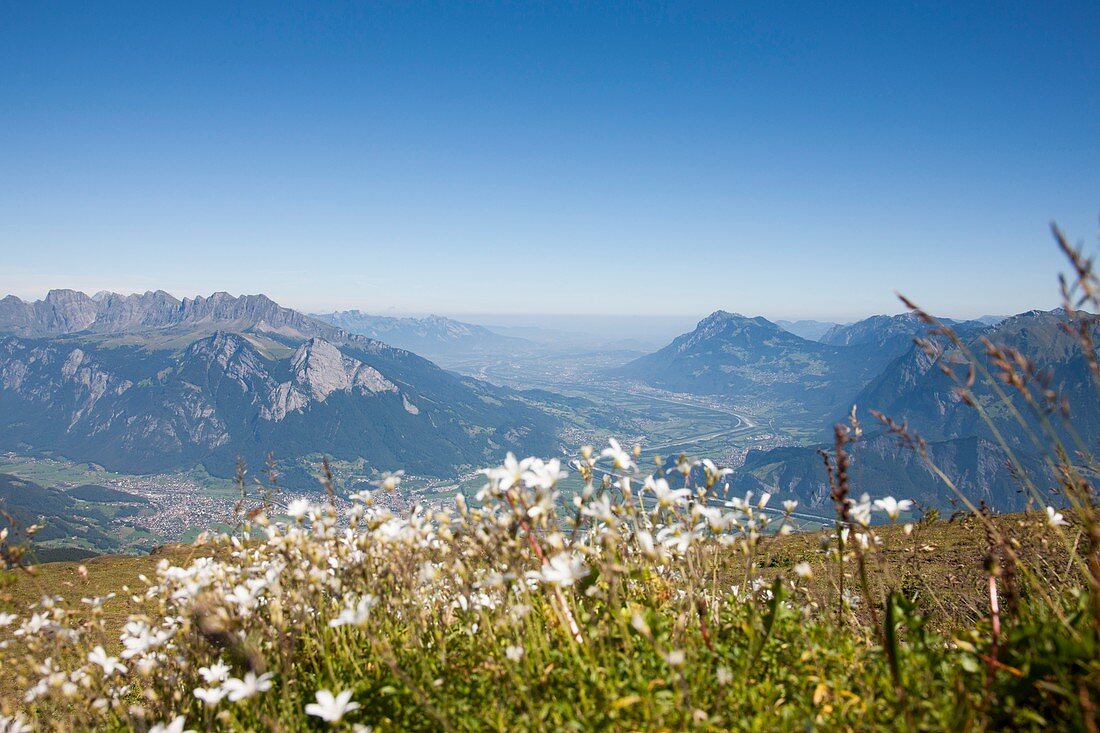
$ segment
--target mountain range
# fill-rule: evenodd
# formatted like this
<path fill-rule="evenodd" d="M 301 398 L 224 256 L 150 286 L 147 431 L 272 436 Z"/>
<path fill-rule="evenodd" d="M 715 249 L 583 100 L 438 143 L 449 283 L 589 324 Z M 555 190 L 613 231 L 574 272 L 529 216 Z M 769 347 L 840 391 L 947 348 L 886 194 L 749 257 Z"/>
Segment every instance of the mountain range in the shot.
<path fill-rule="evenodd" d="M 93 297 L 74 290 L 51 290 L 43 300 L 27 302 L 10 295 L 0 300 L 0 332 L 23 337 L 51 337 L 81 333 L 87 335 L 143 334 L 152 337 L 178 331 L 193 333 L 214 330 L 256 331 L 296 339 L 315 336 L 339 340 L 347 336 L 341 330 L 288 308 L 282 307 L 263 295 L 233 296 L 224 292 L 217 292 L 208 297 L 178 299 L 164 291 L 150 291 L 143 294 L 122 295 L 103 292 Z"/>
<path fill-rule="evenodd" d="M 350 310 L 323 314 L 315 314 L 315 318 L 351 333 L 364 336 L 435 359 L 442 357 L 527 348 L 535 345 L 524 339 L 501 335 L 487 328 L 435 315 L 419 318 L 405 317 L 399 318 L 366 314 L 357 310 Z"/>
<path fill-rule="evenodd" d="M 916 315 L 910 312 L 897 315 L 875 315 L 851 324 L 836 325 L 823 334 L 819 339 L 822 343 L 835 346 L 863 346 L 896 356 L 908 351 L 913 344 L 913 338 L 923 333 L 925 329 Z M 977 321 L 961 321 L 943 318 L 942 322 L 950 326 L 963 336 L 979 333 L 987 329 L 988 324 Z"/>
<path fill-rule="evenodd" d="M 237 455 L 258 466 L 269 452 L 293 464 L 320 450 L 338 460 L 362 461 L 377 469 L 405 468 L 428 475 L 452 475 L 501 456 L 506 450 L 543 455 L 556 451 L 557 420 L 510 391 L 447 372 L 422 357 L 282 307 L 262 295 L 234 297 L 225 293 L 181 301 L 162 291 L 126 296 L 103 294 L 93 298 L 75 291 L 51 291 L 44 300 L 27 303 L 11 296 L 0 301 L 0 351 L 0 449 L 56 452 L 76 460 L 94 462 L 112 470 L 139 473 L 203 466 L 216 475 L 232 475 Z"/>
<path fill-rule="evenodd" d="M 314 317 L 283 307 L 263 295 L 176 298 L 162 291 L 131 295 L 54 290 L 41 301 L 25 302 L 12 296 L 0 300 L 0 451 L 56 454 L 127 473 L 169 472 L 202 466 L 216 476 L 232 475 L 238 456 L 257 468 L 271 451 L 287 474 L 305 479 L 304 467 L 323 454 L 373 471 L 401 468 L 426 476 L 452 477 L 499 459 L 505 453 L 558 455 L 565 433 L 578 440 L 591 431 L 633 429 L 630 415 L 595 402 L 542 390 L 515 391 L 446 371 L 401 345 L 430 353 L 496 354 L 526 342 L 448 318 L 389 318 L 348 311 Z M 830 428 L 857 404 L 865 418 L 866 437 L 854 450 L 857 474 L 876 494 L 893 489 L 943 507 L 953 499 L 936 477 L 866 417 L 871 408 L 908 422 L 928 440 L 931 455 L 955 471 L 961 485 L 1000 509 L 1021 506 L 1023 499 L 996 438 L 1007 440 L 1025 466 L 1042 469 L 1032 438 L 1043 426 L 1013 418 L 1013 409 L 999 407 L 995 389 L 978 382 L 973 399 L 986 407 L 997 431 L 962 401 L 942 369 L 958 363 L 968 351 L 988 366 L 984 339 L 1008 346 L 1053 370 L 1054 378 L 1033 377 L 1065 393 L 1075 410 L 1076 438 L 1090 444 L 1100 438 L 1100 408 L 1091 389 L 1088 363 L 1065 328 L 1067 317 L 1059 311 L 1032 311 L 1004 319 L 952 322 L 966 349 L 942 343 L 931 353 L 913 343 L 926 329 L 913 315 L 875 316 L 852 324 L 832 325 L 816 339 L 804 338 L 764 318 L 717 311 L 661 349 L 606 372 L 606 376 L 675 392 L 718 396 L 827 444 Z M 824 479 L 816 444 L 750 451 L 730 483 L 736 490 L 790 490 L 812 507 L 822 500 Z M 1028 414 L 1018 397 L 1011 407 Z"/>
<path fill-rule="evenodd" d="M 1085 443 L 1094 443 L 1100 436 L 1100 407 L 1085 357 L 1078 342 L 1067 330 L 1069 319 L 1061 310 L 1045 311 L 1034 310 L 1001 320 L 996 326 L 959 332 L 966 351 L 995 376 L 997 371 L 986 352 L 985 341 L 1015 350 L 1041 367 L 1031 384 L 1035 388 L 1049 375 L 1049 387 L 1060 392 L 1074 408 L 1072 416 L 1074 428 Z M 942 440 L 965 436 L 994 437 L 993 428 L 983 421 L 978 411 L 965 404 L 955 392 L 955 384 L 943 373 L 941 366 L 962 364 L 969 357 L 964 351 L 943 343 L 934 356 L 918 348 L 908 350 L 854 397 L 853 403 L 909 421 L 929 439 Z M 1029 435 L 1043 431 L 1017 391 L 1008 389 L 1014 410 L 1000 405 L 993 386 L 983 380 L 976 380 L 973 390 L 974 398 L 990 415 L 998 432 L 1014 447 L 1027 451 L 1033 448 Z M 1093 323 L 1093 343 L 1100 343 L 1100 324 Z M 1013 411 L 1026 418 L 1023 423 L 1011 416 Z"/>
<path fill-rule="evenodd" d="M 893 339 L 882 338 L 855 345 L 834 345 L 802 338 L 761 317 L 749 317 L 717 310 L 701 321 L 693 331 L 678 337 L 665 347 L 611 371 L 612 376 L 636 380 L 667 390 L 697 394 L 732 396 L 746 403 L 766 404 L 769 410 L 782 410 L 812 422 L 835 413 L 888 363 L 908 347 Z M 915 331 L 911 327 L 907 340 L 910 347 Z M 894 328 L 891 321 L 883 327 Z"/>
<path fill-rule="evenodd" d="M 1055 390 L 1073 405 L 1073 434 L 1051 413 L 1051 429 L 1069 445 L 1092 445 L 1100 438 L 1100 409 L 1085 356 L 1067 329 L 1068 320 L 1064 312 L 1034 310 L 987 324 L 980 321 L 948 321 L 960 338 L 962 349 L 939 337 L 931 354 L 913 341 L 927 333 L 923 325 L 914 315 L 878 316 L 830 329 L 819 342 L 802 339 L 763 319 L 716 311 L 662 350 L 613 371 L 617 376 L 637 379 L 656 387 L 689 393 L 722 395 L 748 403 L 765 401 L 787 409 L 787 418 L 803 422 L 817 420 L 822 444 L 751 451 L 730 481 L 735 490 L 790 490 L 809 506 L 819 506 L 829 495 L 818 450 L 829 446 L 826 440 L 831 424 L 843 421 L 853 404 L 863 412 L 866 438 L 853 449 L 857 476 L 876 492 L 901 492 L 932 505 L 945 506 L 956 500 L 952 492 L 913 453 L 905 451 L 868 416 L 875 409 L 911 426 L 927 440 L 929 454 L 975 502 L 981 499 L 1000 509 L 1021 509 L 1028 498 L 996 437 L 1003 439 L 1038 485 L 1050 485 L 1035 436 L 1044 434 L 1043 418 L 1030 409 L 1021 394 L 1008 389 L 1009 405 L 1004 404 L 989 381 L 977 380 L 972 398 L 983 407 L 992 425 L 958 395 L 955 383 L 942 371 L 974 359 L 997 377 L 986 343 L 1013 349 L 1045 369 L 1033 376 L 1032 387 Z M 1100 325 L 1093 324 L 1093 343 L 1100 343 Z"/>

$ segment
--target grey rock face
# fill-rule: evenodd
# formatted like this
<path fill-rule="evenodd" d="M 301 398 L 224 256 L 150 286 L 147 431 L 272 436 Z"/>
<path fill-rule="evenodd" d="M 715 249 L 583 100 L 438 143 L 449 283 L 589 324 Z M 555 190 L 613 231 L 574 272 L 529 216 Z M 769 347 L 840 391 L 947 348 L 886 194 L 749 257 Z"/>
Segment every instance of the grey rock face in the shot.
<path fill-rule="evenodd" d="M 291 361 L 296 384 L 308 392 L 313 399 L 324 401 L 333 391 L 357 391 L 361 394 L 373 394 L 383 392 L 398 392 L 397 387 L 376 370 L 353 358 L 343 355 L 332 343 L 314 338 L 300 346 Z"/>
<path fill-rule="evenodd" d="M 31 337 L 73 333 L 87 329 L 95 320 L 97 312 L 97 304 L 85 294 L 71 290 L 51 290 L 44 300 L 27 303 L 14 296 L 8 296 L 0 300 L 0 333 L 9 333 Z"/>
<path fill-rule="evenodd" d="M 261 407 L 261 415 L 265 420 L 282 421 L 289 413 L 305 411 L 312 402 L 324 402 L 334 391 L 365 396 L 383 393 L 398 393 L 398 388 L 377 370 L 341 352 L 334 344 L 316 338 L 302 344 L 291 359 L 293 380 L 276 385 L 268 394 L 266 403 Z"/>
<path fill-rule="evenodd" d="M 141 294 L 126 295 L 99 293 L 94 298 L 73 290 L 53 290 L 44 300 L 27 303 L 12 295 L 0 300 L 0 332 L 27 337 L 48 337 L 86 332 L 101 334 L 124 334 L 169 329 L 193 329 L 202 326 L 232 330 L 266 332 L 297 339 L 316 336 L 335 341 L 345 341 L 349 335 L 340 329 L 279 305 L 264 295 L 244 295 L 236 297 L 222 291 L 207 297 L 177 299 L 165 291 L 152 291 Z"/>
<path fill-rule="evenodd" d="M 216 475 L 232 475 L 237 457 L 259 466 L 270 452 L 302 471 L 299 461 L 318 452 L 389 469 L 402 467 L 432 475 L 451 475 L 502 456 L 504 451 L 542 455 L 555 450 L 558 420 L 502 390 L 445 372 L 417 355 L 284 308 L 263 295 L 235 297 L 226 293 L 180 300 L 163 291 L 126 295 L 56 290 L 40 301 L 27 303 L 13 296 L 0 300 L 0 335 L 0 371 L 0 450 L 47 450 L 78 460 L 90 460 L 114 470 L 139 473 L 185 469 L 201 464 Z M 461 336 L 463 328 L 433 321 L 433 327 Z"/>

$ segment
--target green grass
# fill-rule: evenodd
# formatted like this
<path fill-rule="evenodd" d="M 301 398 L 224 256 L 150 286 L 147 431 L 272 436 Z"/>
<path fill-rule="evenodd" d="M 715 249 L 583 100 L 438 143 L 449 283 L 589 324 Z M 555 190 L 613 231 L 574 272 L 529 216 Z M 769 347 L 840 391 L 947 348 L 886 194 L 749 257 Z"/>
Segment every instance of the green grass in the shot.
<path fill-rule="evenodd" d="M 327 626 L 343 603 L 287 579 L 286 612 L 296 600 L 321 611 L 320 619 L 269 616 L 261 627 L 244 618 L 229 621 L 246 631 L 239 646 L 218 642 L 195 626 L 181 643 L 195 666 L 221 657 L 276 672 L 278 693 L 245 705 L 221 705 L 222 718 L 187 700 L 190 688 L 203 683 L 134 678 L 139 687 L 163 695 L 182 690 L 181 705 L 192 727 L 307 729 L 314 725 L 301 711 L 317 689 L 351 689 L 363 707 L 347 717 L 386 730 L 621 730 L 984 729 L 1070 726 L 1084 722 L 1073 695 L 1043 693 L 1066 683 L 1095 683 L 1095 661 L 1040 656 L 1039 667 L 1005 668 L 988 680 L 983 656 L 989 653 L 987 529 L 971 518 L 920 524 L 911 535 L 894 526 L 880 530 L 884 548 L 873 555 L 876 570 L 870 593 L 893 611 L 902 686 L 897 686 L 890 657 L 864 606 L 846 609 L 837 621 L 835 567 L 821 546 L 835 539 L 832 532 L 770 537 L 759 544 L 749 570 L 738 548 L 703 541 L 679 561 L 688 575 L 679 578 L 638 559 L 618 571 L 590 559 L 592 572 L 562 596 L 583 637 L 573 639 L 554 591 L 515 586 L 498 607 L 455 606 L 449 598 L 476 593 L 467 585 L 493 568 L 533 568 L 526 542 L 498 546 L 497 560 L 463 561 L 467 578 L 445 598 L 426 604 L 414 576 L 423 560 L 449 565 L 444 553 L 371 547 L 371 570 L 346 570 L 344 592 L 352 597 L 369 590 L 381 599 L 364 628 Z M 165 559 L 180 567 L 214 550 L 175 546 L 153 556 L 96 558 L 80 563 L 49 563 L 9 576 L 0 609 L 24 609 L 45 595 L 88 597 L 119 593 L 96 614 L 78 607 L 66 626 L 91 625 L 90 639 L 119 654 L 118 630 L 136 613 L 158 618 L 167 610 L 157 598 L 131 598 Z M 1054 578 L 1066 580 L 1067 547 L 1035 514 L 994 518 L 993 524 L 1017 545 L 1020 560 Z M 1078 639 L 1054 617 L 1035 625 L 1044 607 L 1031 598 L 1003 622 L 1001 659 L 1030 658 L 1035 644 L 1093 643 L 1085 623 Z M 129 714 L 94 719 L 66 704 L 26 706 L 19 698 L 33 677 L 10 663 L 0 675 L 0 708 L 51 714 L 77 728 L 95 719 L 107 728 L 133 725 Z M 731 591 L 750 576 L 775 595 Z M 1059 594 L 1059 611 L 1070 615 L 1084 601 Z M 808 561 L 814 577 L 800 581 L 791 570 Z M 286 557 L 318 552 L 306 544 Z M 146 704 L 155 720 L 163 704 Z M 253 543 L 255 559 L 269 554 Z M 215 551 L 229 560 L 231 547 Z M 1020 690 L 1019 674 L 1030 682 Z"/>

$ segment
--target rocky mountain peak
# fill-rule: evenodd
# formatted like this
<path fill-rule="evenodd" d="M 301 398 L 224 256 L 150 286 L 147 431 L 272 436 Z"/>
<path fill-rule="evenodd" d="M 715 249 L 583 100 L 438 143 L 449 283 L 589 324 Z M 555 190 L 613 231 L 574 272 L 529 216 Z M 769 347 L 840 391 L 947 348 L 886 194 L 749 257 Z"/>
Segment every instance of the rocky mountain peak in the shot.
<path fill-rule="evenodd" d="M 195 342 L 187 349 L 187 353 L 194 355 L 205 355 L 218 360 L 223 366 L 237 354 L 247 347 L 247 342 L 239 335 L 222 331 L 217 331 L 208 337 Z"/>
<path fill-rule="evenodd" d="M 681 351 L 689 350 L 709 341 L 733 339 L 759 342 L 778 336 L 786 336 L 801 341 L 801 338 L 787 333 L 775 324 L 762 317 L 748 317 L 741 314 L 719 310 L 711 314 L 699 322 L 695 330 L 681 338 L 679 345 Z"/>
<path fill-rule="evenodd" d="M 66 289 L 50 290 L 41 307 L 37 309 L 40 322 L 48 329 L 68 333 L 85 330 L 95 321 L 97 309 L 95 302 L 82 292 Z"/>
<path fill-rule="evenodd" d="M 69 289 L 52 289 L 46 294 L 45 302 L 56 305 L 64 305 L 73 303 L 82 304 L 92 299 L 82 292 Z"/>
<path fill-rule="evenodd" d="M 397 387 L 374 368 L 342 353 L 334 344 L 319 338 L 311 338 L 300 346 L 293 356 L 291 362 L 295 383 L 315 399 L 322 402 L 332 393 L 338 391 L 355 391 L 362 394 L 373 394 L 398 391 Z"/>
<path fill-rule="evenodd" d="M 732 319 L 742 319 L 746 317 L 741 314 L 734 313 L 719 309 L 713 312 L 701 320 L 696 327 L 702 327 L 728 321 Z"/>

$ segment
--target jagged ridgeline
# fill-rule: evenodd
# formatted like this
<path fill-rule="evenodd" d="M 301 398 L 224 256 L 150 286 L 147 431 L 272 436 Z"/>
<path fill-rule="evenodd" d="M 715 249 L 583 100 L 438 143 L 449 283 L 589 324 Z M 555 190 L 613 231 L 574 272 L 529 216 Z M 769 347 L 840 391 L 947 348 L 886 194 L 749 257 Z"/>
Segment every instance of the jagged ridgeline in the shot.
<path fill-rule="evenodd" d="M 126 296 L 58 290 L 31 304 L 11 296 L 0 300 L 0 343 L 0 450 L 50 450 L 76 460 L 96 462 L 112 470 L 137 473 L 186 469 L 200 464 L 216 475 L 231 475 L 238 455 L 258 467 L 269 451 L 285 462 L 319 451 L 341 460 L 364 460 L 378 469 L 401 468 L 430 475 L 450 474 L 494 460 L 505 452 L 548 454 L 556 450 L 556 420 L 500 388 L 449 373 L 413 353 L 349 332 L 279 305 L 263 295 L 234 297 L 226 293 L 180 300 L 162 291 Z"/>

